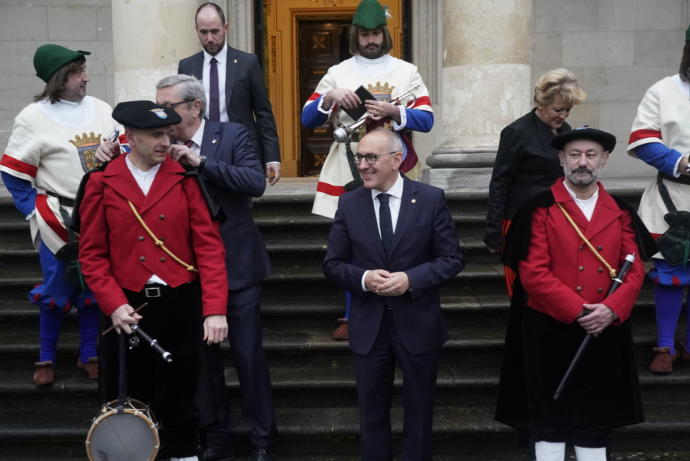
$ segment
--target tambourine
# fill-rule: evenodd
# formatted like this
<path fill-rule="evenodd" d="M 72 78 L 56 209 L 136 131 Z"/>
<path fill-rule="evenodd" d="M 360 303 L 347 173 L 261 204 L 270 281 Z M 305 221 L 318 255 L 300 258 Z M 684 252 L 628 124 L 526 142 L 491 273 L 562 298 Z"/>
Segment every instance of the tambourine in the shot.
<path fill-rule="evenodd" d="M 158 425 L 150 409 L 143 403 L 135 399 L 129 399 L 125 401 L 123 411 L 118 413 L 118 400 L 111 401 L 103 407 L 93 422 L 89 431 L 85 442 L 88 459 L 92 461 L 152 461 L 156 458 L 160 445 L 158 430 Z"/>

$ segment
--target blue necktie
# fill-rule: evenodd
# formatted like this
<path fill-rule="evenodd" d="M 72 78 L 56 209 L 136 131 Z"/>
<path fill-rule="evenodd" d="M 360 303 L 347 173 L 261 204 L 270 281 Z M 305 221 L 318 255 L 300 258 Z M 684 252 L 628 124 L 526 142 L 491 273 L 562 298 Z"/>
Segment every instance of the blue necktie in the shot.
<path fill-rule="evenodd" d="M 210 93 L 209 98 L 209 119 L 213 121 L 220 121 L 219 91 L 218 72 L 217 65 L 218 61 L 213 57 L 210 61 L 211 65 L 210 69 L 209 90 Z"/>
<path fill-rule="evenodd" d="M 382 242 L 387 257 L 389 256 L 388 252 L 394 235 L 393 230 L 391 214 L 389 204 L 390 195 L 385 193 L 378 194 L 379 206 L 379 222 Z"/>

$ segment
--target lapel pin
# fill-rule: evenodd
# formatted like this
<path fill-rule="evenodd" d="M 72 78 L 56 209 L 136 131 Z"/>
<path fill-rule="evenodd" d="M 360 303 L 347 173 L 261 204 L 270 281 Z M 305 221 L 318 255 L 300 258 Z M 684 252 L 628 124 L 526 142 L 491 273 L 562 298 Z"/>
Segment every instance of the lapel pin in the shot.
<path fill-rule="evenodd" d="M 237 59 L 234 59 L 233 63 L 234 61 L 235 65 L 237 63 Z"/>
<path fill-rule="evenodd" d="M 211 143 L 214 144 L 216 143 L 216 139 L 212 139 Z"/>
<path fill-rule="evenodd" d="M 414 204 L 416 203 L 416 199 L 412 198 L 414 199 L 411 199 L 411 203 Z"/>

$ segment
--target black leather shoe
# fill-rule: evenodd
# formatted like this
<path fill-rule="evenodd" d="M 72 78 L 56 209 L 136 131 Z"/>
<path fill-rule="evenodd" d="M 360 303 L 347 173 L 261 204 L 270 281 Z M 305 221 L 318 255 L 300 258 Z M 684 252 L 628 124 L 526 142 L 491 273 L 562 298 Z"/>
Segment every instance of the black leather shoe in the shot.
<path fill-rule="evenodd" d="M 256 448 L 252 453 L 249 458 L 249 461 L 273 461 L 273 457 L 272 456 L 268 450 L 264 448 Z"/>

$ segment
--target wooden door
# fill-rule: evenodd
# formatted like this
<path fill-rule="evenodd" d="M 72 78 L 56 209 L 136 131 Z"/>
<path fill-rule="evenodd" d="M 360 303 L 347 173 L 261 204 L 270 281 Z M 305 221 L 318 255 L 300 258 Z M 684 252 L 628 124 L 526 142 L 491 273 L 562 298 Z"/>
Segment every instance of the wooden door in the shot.
<path fill-rule="evenodd" d="M 281 147 L 282 172 L 284 177 L 291 177 L 316 174 L 318 170 L 318 163 L 323 160 L 316 155 L 327 152 L 326 143 L 330 144 L 330 134 L 319 128 L 307 138 L 307 145 L 303 148 L 303 136 L 300 117 L 302 107 L 320 79 L 318 72 L 325 72 L 329 66 L 349 56 L 339 51 L 345 33 L 344 26 L 349 24 L 360 0 L 263 0 L 266 24 L 266 43 L 265 47 L 269 93 L 276 121 Z M 381 0 L 389 9 L 388 26 L 393 38 L 392 55 L 399 57 L 402 52 L 403 18 L 402 0 Z M 310 49 L 315 45 L 312 40 L 324 40 L 324 48 Z M 303 64 L 311 74 L 301 76 Z M 301 56 L 303 48 L 309 50 L 304 61 Z M 325 63 L 337 54 L 330 65 Z M 328 31 L 327 24 L 332 24 L 332 30 Z M 309 70 L 310 65 L 314 66 L 313 70 Z M 343 48 L 347 49 L 347 40 Z"/>
<path fill-rule="evenodd" d="M 322 21 L 299 21 L 299 53 L 300 101 L 307 101 L 321 79 L 330 67 L 351 56 L 348 49 L 350 21 L 320 22 Z M 314 129 L 301 128 L 301 135 L 300 176 L 313 176 L 318 175 L 328 153 L 332 140 L 332 126 L 327 123 Z"/>

